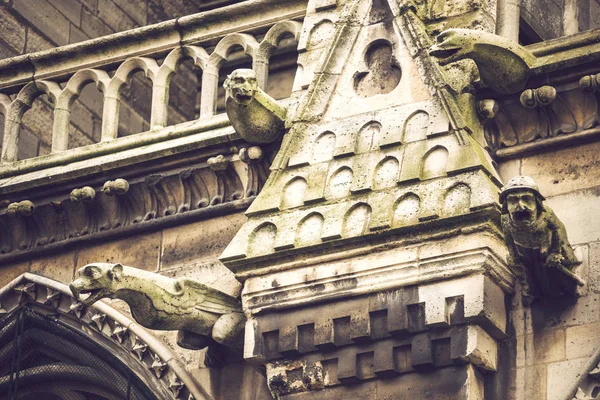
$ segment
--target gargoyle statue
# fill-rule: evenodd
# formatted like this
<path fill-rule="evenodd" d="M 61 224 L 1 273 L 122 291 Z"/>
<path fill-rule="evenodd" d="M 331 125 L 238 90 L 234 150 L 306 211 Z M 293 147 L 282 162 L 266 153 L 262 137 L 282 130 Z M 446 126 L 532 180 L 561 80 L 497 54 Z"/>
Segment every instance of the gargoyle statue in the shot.
<path fill-rule="evenodd" d="M 577 286 L 583 286 L 584 282 L 571 270 L 580 263 L 568 241 L 566 230 L 564 226 L 551 209 L 543 204 L 544 199 L 532 178 L 525 176 L 517 176 L 508 181 L 501 191 L 500 198 L 502 205 L 502 214 L 501 218 L 505 241 L 509 251 L 508 263 L 512 267 L 521 281 L 523 304 L 527 306 L 540 297 L 559 297 L 565 295 L 576 296 Z"/>
<path fill-rule="evenodd" d="M 470 59 L 474 61 L 478 68 L 481 79 L 485 85 L 501 93 L 506 94 L 514 93 L 523 89 L 529 74 L 530 69 L 535 66 L 537 61 L 535 56 L 525 48 L 517 43 L 503 37 L 482 31 L 465 29 L 449 29 L 440 33 L 436 38 L 436 44 L 429 49 L 429 54 L 439 59 L 440 65 L 444 65 L 464 59 Z"/>
<path fill-rule="evenodd" d="M 194 350 L 203 348 L 215 342 L 237 350 L 242 347 L 245 318 L 238 299 L 194 280 L 185 278 L 173 279 L 157 274 L 119 264 L 96 263 L 83 266 L 78 272 L 79 277 L 69 285 L 74 297 L 88 307 L 102 298 L 117 298 L 125 301 L 130 307 L 133 318 L 144 327 L 157 330 L 178 330 L 178 346 Z M 89 294 L 88 298 L 82 298 L 81 294 Z"/>
<path fill-rule="evenodd" d="M 228 76 L 223 85 L 226 90 L 226 112 L 234 128 L 243 139 L 253 144 L 261 144 L 270 143 L 282 136 L 285 129 L 285 121 L 287 109 L 259 88 L 255 72 L 250 69 L 237 69 Z"/>

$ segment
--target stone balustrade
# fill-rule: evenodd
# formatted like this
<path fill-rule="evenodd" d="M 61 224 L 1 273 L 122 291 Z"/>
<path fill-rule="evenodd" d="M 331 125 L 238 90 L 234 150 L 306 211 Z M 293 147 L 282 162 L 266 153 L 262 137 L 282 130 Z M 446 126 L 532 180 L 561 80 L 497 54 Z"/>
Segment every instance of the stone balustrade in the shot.
<path fill-rule="evenodd" d="M 191 59 L 195 67 L 202 71 L 200 117 L 205 126 L 215 116 L 220 68 L 234 49 L 241 47 L 244 53 L 252 58 L 252 67 L 257 75 L 259 86 L 264 89 L 268 78 L 269 60 L 284 36 L 293 36 L 297 42 L 302 26 L 299 21 L 305 14 L 306 2 L 295 0 L 276 1 L 261 0 L 246 2 L 228 7 L 228 19 L 222 20 L 222 10 L 196 14 L 165 22 L 76 44 L 8 59 L 0 62 L 0 111 L 5 117 L 4 135 L 0 171 L 6 170 L 1 176 L 13 175 L 23 170 L 23 161 L 18 161 L 19 131 L 23 116 L 38 96 L 45 94 L 54 107 L 52 133 L 51 154 L 41 158 L 57 160 L 52 165 L 60 165 L 65 156 L 56 154 L 68 150 L 71 108 L 85 86 L 92 83 L 102 92 L 103 102 L 101 143 L 117 139 L 121 98 L 120 89 L 140 70 L 152 83 L 150 130 L 157 131 L 167 126 L 170 81 L 183 60 Z"/>

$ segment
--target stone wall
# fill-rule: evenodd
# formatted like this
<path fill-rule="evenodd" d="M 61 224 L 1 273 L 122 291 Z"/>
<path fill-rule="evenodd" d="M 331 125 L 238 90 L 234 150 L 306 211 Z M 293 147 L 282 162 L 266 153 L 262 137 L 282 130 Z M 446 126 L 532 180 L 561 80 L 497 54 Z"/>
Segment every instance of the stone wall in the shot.
<path fill-rule="evenodd" d="M 546 204 L 551 207 L 567 229 L 569 239 L 582 261 L 579 273 L 588 284 L 583 290 L 582 295 L 575 305 L 542 303 L 534 304 L 531 309 L 523 309 L 517 296 L 513 299 L 511 320 L 514 338 L 512 342 L 514 357 L 511 399 L 548 400 L 565 399 L 571 386 L 579 375 L 585 373 L 585 367 L 590 357 L 600 345 L 600 247 L 600 216 L 598 210 L 600 191 L 600 162 L 597 155 L 600 150 L 599 142 L 564 148 L 554 148 L 548 151 L 500 163 L 500 172 L 504 182 L 516 175 L 527 175 L 533 177 L 538 184 L 542 193 L 547 198 Z"/>

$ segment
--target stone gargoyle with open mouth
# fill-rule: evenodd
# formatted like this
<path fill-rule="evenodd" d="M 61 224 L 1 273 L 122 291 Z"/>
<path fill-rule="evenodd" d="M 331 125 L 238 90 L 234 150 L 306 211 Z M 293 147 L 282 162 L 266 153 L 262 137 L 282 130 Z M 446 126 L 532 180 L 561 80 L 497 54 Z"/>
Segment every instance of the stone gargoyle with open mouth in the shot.
<path fill-rule="evenodd" d="M 236 298 L 195 280 L 185 278 L 173 279 L 154 273 L 118 264 L 102 263 L 94 263 L 82 267 L 78 272 L 79 276 L 69 286 L 75 298 L 88 307 L 102 298 L 116 298 L 125 301 L 130 307 L 133 318 L 144 327 L 157 330 L 178 330 L 178 345 L 184 348 L 198 350 L 216 343 L 239 351 L 243 344 L 243 333 L 245 320 L 240 301 Z"/>

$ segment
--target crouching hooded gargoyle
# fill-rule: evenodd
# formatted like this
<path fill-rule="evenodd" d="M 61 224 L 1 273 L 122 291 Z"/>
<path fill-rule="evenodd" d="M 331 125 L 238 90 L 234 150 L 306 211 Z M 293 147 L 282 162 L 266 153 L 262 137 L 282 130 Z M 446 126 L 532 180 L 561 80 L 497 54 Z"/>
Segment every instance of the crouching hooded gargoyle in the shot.
<path fill-rule="evenodd" d="M 250 69 L 236 69 L 228 76 L 223 85 L 226 90 L 226 111 L 233 127 L 242 138 L 253 144 L 264 144 L 273 142 L 284 134 L 287 109 L 259 88 L 255 72 Z"/>
<path fill-rule="evenodd" d="M 569 243 L 565 227 L 550 208 L 543 204 L 544 199 L 532 178 L 525 176 L 518 176 L 513 178 L 504 186 L 500 195 L 500 201 L 502 205 L 502 224 L 505 241 L 509 251 L 508 263 L 521 280 L 523 304 L 528 307 L 535 299 L 547 297 L 576 296 L 577 286 L 585 285 L 583 281 L 573 273 L 573 268 L 580 263 L 576 257 Z"/>
<path fill-rule="evenodd" d="M 194 350 L 209 346 L 207 364 L 218 365 L 221 361 L 221 344 L 237 351 L 242 349 L 245 317 L 238 299 L 194 280 L 185 278 L 173 279 L 157 274 L 119 264 L 96 263 L 87 265 L 78 270 L 79 277 L 70 284 L 70 288 L 75 298 L 88 306 L 105 297 L 121 299 L 129 305 L 133 318 L 144 327 L 156 330 L 178 330 L 178 346 Z M 81 294 L 90 294 L 84 299 Z"/>

